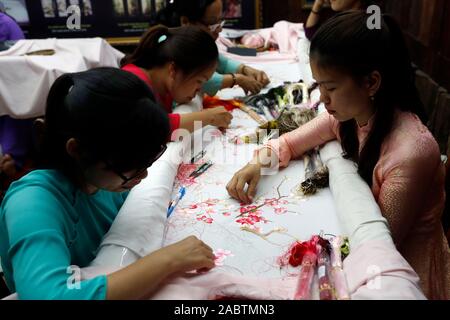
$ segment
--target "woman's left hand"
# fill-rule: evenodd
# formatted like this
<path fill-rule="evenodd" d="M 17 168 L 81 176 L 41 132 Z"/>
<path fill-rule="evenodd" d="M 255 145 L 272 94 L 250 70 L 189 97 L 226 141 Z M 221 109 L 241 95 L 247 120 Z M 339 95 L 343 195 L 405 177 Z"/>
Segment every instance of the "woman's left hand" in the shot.
<path fill-rule="evenodd" d="M 263 71 L 255 69 L 246 65 L 242 67 L 242 74 L 251 77 L 262 84 L 264 87 L 270 83 L 270 81 L 266 73 Z"/>

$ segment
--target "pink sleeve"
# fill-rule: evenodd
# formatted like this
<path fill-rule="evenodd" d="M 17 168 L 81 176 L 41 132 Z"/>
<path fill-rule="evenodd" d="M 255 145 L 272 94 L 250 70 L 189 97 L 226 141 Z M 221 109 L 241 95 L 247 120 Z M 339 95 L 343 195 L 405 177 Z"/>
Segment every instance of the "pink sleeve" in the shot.
<path fill-rule="evenodd" d="M 359 246 L 351 249 L 350 255 L 344 261 L 344 269 L 347 279 L 348 286 L 353 300 L 384 299 L 426 299 L 419 285 L 419 277 L 409 264 L 400 254 L 392 242 L 388 241 L 369 241 Z"/>
<path fill-rule="evenodd" d="M 444 172 L 440 172 L 442 165 L 440 158 L 439 151 L 435 142 L 431 143 L 430 139 L 419 139 L 415 141 L 414 149 L 408 151 L 405 149 L 398 151 L 399 154 L 392 154 L 390 159 L 387 160 L 385 166 L 388 168 L 380 168 L 375 170 L 375 179 L 381 180 L 380 189 L 377 201 L 384 216 L 388 220 L 394 241 L 399 247 L 410 230 L 414 222 L 425 217 L 419 217 L 427 208 L 427 202 L 436 200 L 435 196 L 439 196 L 439 185 L 438 181 L 440 176 Z"/>
<path fill-rule="evenodd" d="M 297 129 L 281 136 L 279 139 L 272 140 L 265 146 L 272 150 L 278 156 L 281 167 L 286 167 L 291 159 L 296 158 L 300 156 L 307 151 L 312 149 L 317 146 L 321 145 L 338 137 L 338 132 L 339 122 L 326 112 L 321 114 L 311 121 Z"/>

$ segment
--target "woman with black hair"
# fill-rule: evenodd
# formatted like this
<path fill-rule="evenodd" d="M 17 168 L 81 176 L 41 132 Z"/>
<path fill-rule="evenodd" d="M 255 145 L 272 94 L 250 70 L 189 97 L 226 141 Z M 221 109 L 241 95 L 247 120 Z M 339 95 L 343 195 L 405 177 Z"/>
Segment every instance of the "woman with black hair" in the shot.
<path fill-rule="evenodd" d="M 170 27 L 178 26 L 193 25 L 199 26 L 211 34 L 215 41 L 218 37 L 224 24 L 223 17 L 223 7 L 222 0 L 174 0 L 170 5 L 159 13 L 157 20 L 161 23 Z M 250 92 L 253 94 L 259 93 L 262 88 L 269 84 L 269 79 L 264 72 L 219 55 L 219 62 L 216 71 L 212 77 L 203 87 L 203 91 L 211 96 L 215 95 L 220 89 L 233 87 L 238 84 L 246 93 Z"/>
<path fill-rule="evenodd" d="M 203 84 L 211 77 L 217 67 L 218 53 L 217 47 L 209 34 L 200 28 L 192 26 L 176 28 L 168 28 L 162 25 L 158 25 L 149 29 L 141 39 L 139 45 L 133 53 L 125 57 L 121 63 L 122 69 L 136 75 L 149 86 L 159 103 L 169 114 L 170 123 L 172 132 L 180 128 L 192 132 L 196 122 L 201 122 L 203 126 L 211 125 L 227 129 L 233 117 L 224 107 L 218 107 L 202 111 L 180 115 L 171 112 L 175 103 L 180 104 L 189 103 L 201 89 Z"/>
<path fill-rule="evenodd" d="M 375 4 L 375 0 L 315 0 L 309 16 L 305 25 L 305 35 L 310 41 L 314 35 L 323 23 L 323 19 L 321 16 L 321 12 L 325 4 L 327 3 L 331 5 L 331 9 L 335 12 L 341 12 L 351 10 L 366 10 L 370 5 Z"/>
<path fill-rule="evenodd" d="M 244 202 L 250 202 L 255 194 L 256 186 L 260 178 L 260 169 L 275 162 L 286 167 L 291 159 L 299 157 L 309 150 L 335 139 L 339 140 L 347 157 L 358 163 L 358 172 L 371 188 L 375 198 L 389 224 L 397 248 L 420 276 L 422 289 L 429 299 L 450 299 L 450 254 L 440 220 L 444 204 L 444 168 L 437 143 L 425 125 L 425 116 L 414 81 L 414 73 L 401 29 L 391 16 L 383 16 L 381 29 L 370 30 L 367 26 L 369 15 L 360 11 L 351 11 L 339 14 L 325 23 L 311 41 L 310 56 L 312 72 L 321 92 L 321 99 L 327 111 L 302 127 L 270 142 L 248 165 L 235 174 L 227 187 L 230 195 Z"/>
<path fill-rule="evenodd" d="M 2 204 L 0 214 L 0 253 L 2 266 L 9 289 L 17 293 L 20 299 L 133 299 L 146 298 L 168 277 L 190 270 L 208 270 L 214 266 L 212 250 L 202 242 L 193 237 L 156 251 L 123 269 L 111 274 L 87 280 L 73 279 L 78 274 L 76 270 L 87 266 L 93 259 L 103 237 L 107 232 L 127 196 L 127 191 L 139 183 L 147 174 L 147 169 L 164 151 L 169 128 L 168 116 L 156 103 L 148 87 L 137 77 L 127 72 L 111 68 L 100 68 L 84 72 L 62 75 L 53 85 L 48 96 L 42 150 L 44 157 L 44 169 L 34 171 L 11 185 Z"/>

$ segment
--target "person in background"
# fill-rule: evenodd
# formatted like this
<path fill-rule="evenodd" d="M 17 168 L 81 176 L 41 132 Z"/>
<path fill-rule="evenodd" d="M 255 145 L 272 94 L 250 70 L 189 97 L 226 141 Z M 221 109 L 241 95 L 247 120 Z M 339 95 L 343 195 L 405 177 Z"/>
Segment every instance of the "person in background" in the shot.
<path fill-rule="evenodd" d="M 369 5 L 375 4 L 375 0 L 315 0 L 309 16 L 305 25 L 305 35 L 310 41 L 324 21 L 321 12 L 325 4 L 330 4 L 333 11 L 335 12 L 339 12 L 351 10 L 366 10 Z"/>
<path fill-rule="evenodd" d="M 218 38 L 224 24 L 222 0 L 192 0 L 188 1 L 182 0 L 175 0 L 158 14 L 157 21 L 168 26 L 191 25 L 196 25 L 201 27 L 210 33 L 214 40 Z M 219 55 L 219 61 L 216 72 L 213 74 L 212 78 L 207 81 L 202 90 L 210 96 L 214 96 L 220 89 L 227 88 L 231 88 L 238 84 L 245 92 L 254 94 L 258 93 L 270 82 L 268 77 L 264 72 Z"/>
<path fill-rule="evenodd" d="M 7 14 L 4 6 L 0 1 L 0 41 L 15 40 L 25 39 L 24 34 L 20 27 L 14 18 Z"/>
<path fill-rule="evenodd" d="M 33 120 L 29 119 L 15 119 L 6 114 L 0 117 L 0 201 L 3 196 L 4 191 L 7 189 L 11 182 L 19 178 L 27 172 L 28 172 L 31 166 L 29 157 L 33 146 L 32 135 L 32 130 Z M 4 5 L 0 1 L 0 41 L 20 40 L 25 38 L 21 29 L 13 17 L 10 16 L 6 13 Z"/>
<path fill-rule="evenodd" d="M 387 219 L 395 243 L 399 251 L 419 275 L 422 290 L 429 299 L 450 299 L 450 251 L 444 235 L 441 218 L 445 200 L 444 180 L 445 172 L 437 142 L 425 125 L 426 116 L 415 85 L 415 76 L 401 29 L 392 17 L 386 15 L 382 17 L 381 29 L 367 29 L 368 14 L 360 11 L 348 11 L 339 14 L 325 23 L 311 40 L 310 56 L 312 73 L 320 88 L 321 100 L 327 110 L 305 125 L 270 142 L 262 148 L 250 163 L 234 175 L 227 188 L 230 195 L 246 203 L 252 202 L 262 167 L 276 163 L 283 167 L 287 166 L 290 160 L 301 156 L 307 151 L 332 140 L 339 140 L 347 157 L 358 163 L 358 172 L 370 187 L 383 215 Z"/>
<path fill-rule="evenodd" d="M 218 52 L 217 47 L 209 34 L 200 28 L 194 26 L 174 28 L 170 28 L 160 25 L 150 28 L 142 38 L 136 50 L 130 55 L 125 57 L 121 63 L 122 69 L 136 75 L 150 87 L 158 101 L 169 114 L 172 132 L 179 128 L 193 131 L 195 122 L 201 121 L 203 126 L 212 125 L 222 128 L 227 128 L 231 122 L 232 116 L 224 107 L 219 107 L 202 111 L 180 115 L 171 113 L 174 103 L 179 104 L 189 103 L 197 94 L 205 83 L 212 75 L 217 66 Z"/>
<path fill-rule="evenodd" d="M 0 208 L 0 257 L 7 285 L 12 293 L 17 293 L 19 299 L 95 300 L 114 299 L 147 299 L 165 280 L 189 271 L 206 271 L 214 267 L 214 256 L 210 247 L 194 237 L 189 237 L 179 242 L 155 251 L 123 269 L 108 275 L 101 275 L 88 280 L 81 280 L 80 269 L 86 267 L 94 258 L 102 239 L 110 228 L 131 189 L 147 176 L 147 170 L 166 150 L 166 139 L 169 132 L 168 116 L 156 102 L 148 86 L 133 74 L 114 68 L 99 68 L 83 72 L 63 75 L 53 84 L 48 96 L 42 144 L 43 169 L 34 171 L 12 184 Z"/>

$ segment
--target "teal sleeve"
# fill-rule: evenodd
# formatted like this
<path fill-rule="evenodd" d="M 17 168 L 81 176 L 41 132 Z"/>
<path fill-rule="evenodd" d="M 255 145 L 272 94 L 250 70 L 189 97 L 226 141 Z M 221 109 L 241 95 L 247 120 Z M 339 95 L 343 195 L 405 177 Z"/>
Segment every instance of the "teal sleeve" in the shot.
<path fill-rule="evenodd" d="M 209 96 L 213 96 L 217 94 L 218 91 L 222 89 L 222 85 L 224 76 L 216 72 L 215 72 L 211 78 L 203 85 L 202 90 L 203 92 L 208 94 Z"/>
<path fill-rule="evenodd" d="M 229 59 L 222 55 L 219 55 L 218 66 L 215 73 L 213 75 L 203 86 L 202 91 L 210 96 L 216 95 L 218 91 L 222 89 L 223 79 L 224 78 L 223 74 L 236 73 L 240 67 L 241 63 L 231 59 Z"/>
<path fill-rule="evenodd" d="M 217 71 L 218 72 L 222 74 L 232 73 L 236 73 L 242 63 L 239 62 L 228 58 L 220 54 L 219 56 L 219 60 L 218 64 Z"/>
<path fill-rule="evenodd" d="M 20 299 L 47 299 L 70 300 L 106 300 L 107 282 L 106 276 L 101 276 L 85 281 L 80 281 L 80 270 L 76 267 L 71 267 L 71 257 L 65 233 L 71 233 L 64 221 L 63 209 L 56 197 L 48 191 L 40 187 L 31 187 L 24 191 L 14 194 L 9 200 L 5 210 L 5 221 L 8 232 L 9 246 L 7 257 L 11 264 L 13 281 L 13 286 Z M 6 279 L 11 287 L 12 279 Z"/>

